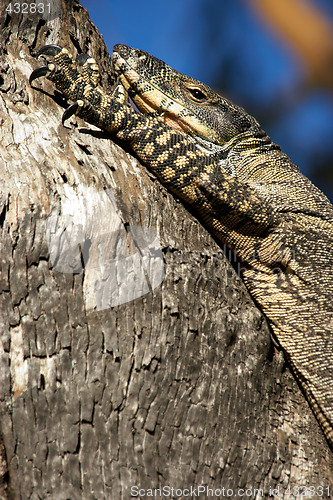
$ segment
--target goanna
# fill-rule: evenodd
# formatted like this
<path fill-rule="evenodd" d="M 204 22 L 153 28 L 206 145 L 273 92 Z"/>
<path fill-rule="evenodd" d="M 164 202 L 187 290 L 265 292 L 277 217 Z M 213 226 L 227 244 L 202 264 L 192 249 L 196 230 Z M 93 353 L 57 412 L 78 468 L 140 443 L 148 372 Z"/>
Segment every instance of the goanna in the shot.
<path fill-rule="evenodd" d="M 75 102 L 64 112 L 63 121 L 74 113 L 121 139 L 170 191 L 186 202 L 218 239 L 235 251 L 242 262 L 242 277 L 250 293 L 264 313 L 296 376 L 329 442 L 333 447 L 333 208 L 324 194 L 311 183 L 260 127 L 257 121 L 244 110 L 218 95 L 205 85 L 172 69 L 162 61 L 143 51 L 120 45 L 115 45 L 112 60 L 119 82 L 109 94 L 99 86 L 98 65 L 88 55 L 80 55 L 75 62 L 68 51 L 55 45 L 42 47 L 39 54 L 52 58 L 48 64 L 35 70 L 30 77 L 31 83 L 36 77 L 47 76 L 66 97 Z M 140 112 L 127 103 L 129 94 Z"/>

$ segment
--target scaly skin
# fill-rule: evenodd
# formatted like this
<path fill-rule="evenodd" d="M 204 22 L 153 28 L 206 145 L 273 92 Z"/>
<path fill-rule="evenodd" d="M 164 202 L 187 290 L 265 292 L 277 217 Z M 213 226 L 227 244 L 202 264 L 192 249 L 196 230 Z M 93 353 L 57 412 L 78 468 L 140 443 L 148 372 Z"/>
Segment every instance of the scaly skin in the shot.
<path fill-rule="evenodd" d="M 239 107 L 214 92 L 207 86 L 174 70 L 148 53 L 120 45 L 114 47 L 113 64 L 120 82 L 109 95 L 98 85 L 98 68 L 94 60 L 81 55 L 77 65 L 66 49 L 53 46 L 44 48 L 40 52 L 53 57 L 52 63 L 32 73 L 31 80 L 43 75 L 54 82 L 60 91 L 76 103 L 64 113 L 65 118 L 74 113 L 125 141 L 132 150 L 169 190 L 191 206 L 205 226 L 209 228 L 221 242 L 236 251 L 243 263 L 242 277 L 250 293 L 264 313 L 296 376 L 331 446 L 333 441 L 333 208 L 326 197 L 309 181 L 260 127 L 256 120 Z M 127 93 L 131 97 L 142 114 L 135 111 L 127 102 Z"/>

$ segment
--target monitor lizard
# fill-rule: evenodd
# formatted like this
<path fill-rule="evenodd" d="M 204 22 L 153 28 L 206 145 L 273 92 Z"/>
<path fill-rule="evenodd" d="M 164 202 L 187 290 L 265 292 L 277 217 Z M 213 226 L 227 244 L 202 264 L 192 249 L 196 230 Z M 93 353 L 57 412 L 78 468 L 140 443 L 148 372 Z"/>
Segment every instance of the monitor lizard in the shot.
<path fill-rule="evenodd" d="M 75 102 L 63 113 L 63 121 L 75 114 L 126 142 L 127 146 L 158 179 L 190 208 L 219 241 L 235 251 L 242 262 L 242 277 L 252 297 L 266 317 L 274 335 L 281 347 L 329 443 L 333 446 L 333 209 L 327 197 L 309 181 L 262 129 L 256 120 L 243 109 L 216 93 L 206 85 L 178 72 L 147 52 L 120 45 L 114 47 L 112 62 L 118 79 L 111 92 L 105 92 L 99 84 L 98 64 L 86 54 L 81 54 L 75 61 L 67 49 L 54 45 L 46 45 L 38 53 L 47 58 L 47 64 L 36 69 L 30 76 L 30 81 L 45 75 L 69 99 Z M 128 101 L 128 95 L 135 104 L 137 111 Z"/>

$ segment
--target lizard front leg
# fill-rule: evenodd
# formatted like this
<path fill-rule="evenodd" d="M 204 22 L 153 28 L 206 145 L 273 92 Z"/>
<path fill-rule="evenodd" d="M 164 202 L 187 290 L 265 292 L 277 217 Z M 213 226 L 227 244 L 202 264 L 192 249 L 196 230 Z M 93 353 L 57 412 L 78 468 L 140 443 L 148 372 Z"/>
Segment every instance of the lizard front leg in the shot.
<path fill-rule="evenodd" d="M 67 49 L 55 45 L 43 46 L 38 55 L 52 57 L 51 62 L 35 70 L 30 77 L 30 84 L 38 77 L 44 76 L 56 84 L 57 89 L 63 93 L 66 98 L 75 102 L 63 113 L 63 122 L 74 114 L 124 140 L 139 158 L 172 192 L 191 205 L 195 206 L 205 216 L 207 212 L 207 200 L 209 200 L 209 208 L 220 216 L 226 214 L 227 228 L 220 224 L 211 228 L 227 237 L 233 227 L 242 224 L 249 227 L 247 232 L 254 231 L 259 234 L 274 225 L 276 217 L 271 207 L 250 187 L 223 171 L 214 157 L 207 156 L 191 137 L 165 124 L 162 118 L 138 113 L 127 102 L 127 93 L 120 83 L 110 93 L 106 93 L 98 84 L 99 74 L 95 60 L 82 53 L 75 61 Z"/>

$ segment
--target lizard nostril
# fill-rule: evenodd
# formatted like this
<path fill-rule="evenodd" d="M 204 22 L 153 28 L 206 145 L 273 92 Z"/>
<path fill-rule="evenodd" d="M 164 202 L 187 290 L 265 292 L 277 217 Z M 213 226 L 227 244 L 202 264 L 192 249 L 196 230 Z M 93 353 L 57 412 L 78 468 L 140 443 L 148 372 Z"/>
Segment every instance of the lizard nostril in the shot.
<path fill-rule="evenodd" d="M 146 56 L 144 52 L 140 51 L 138 53 L 138 59 L 141 59 L 142 60 L 146 58 Z"/>

